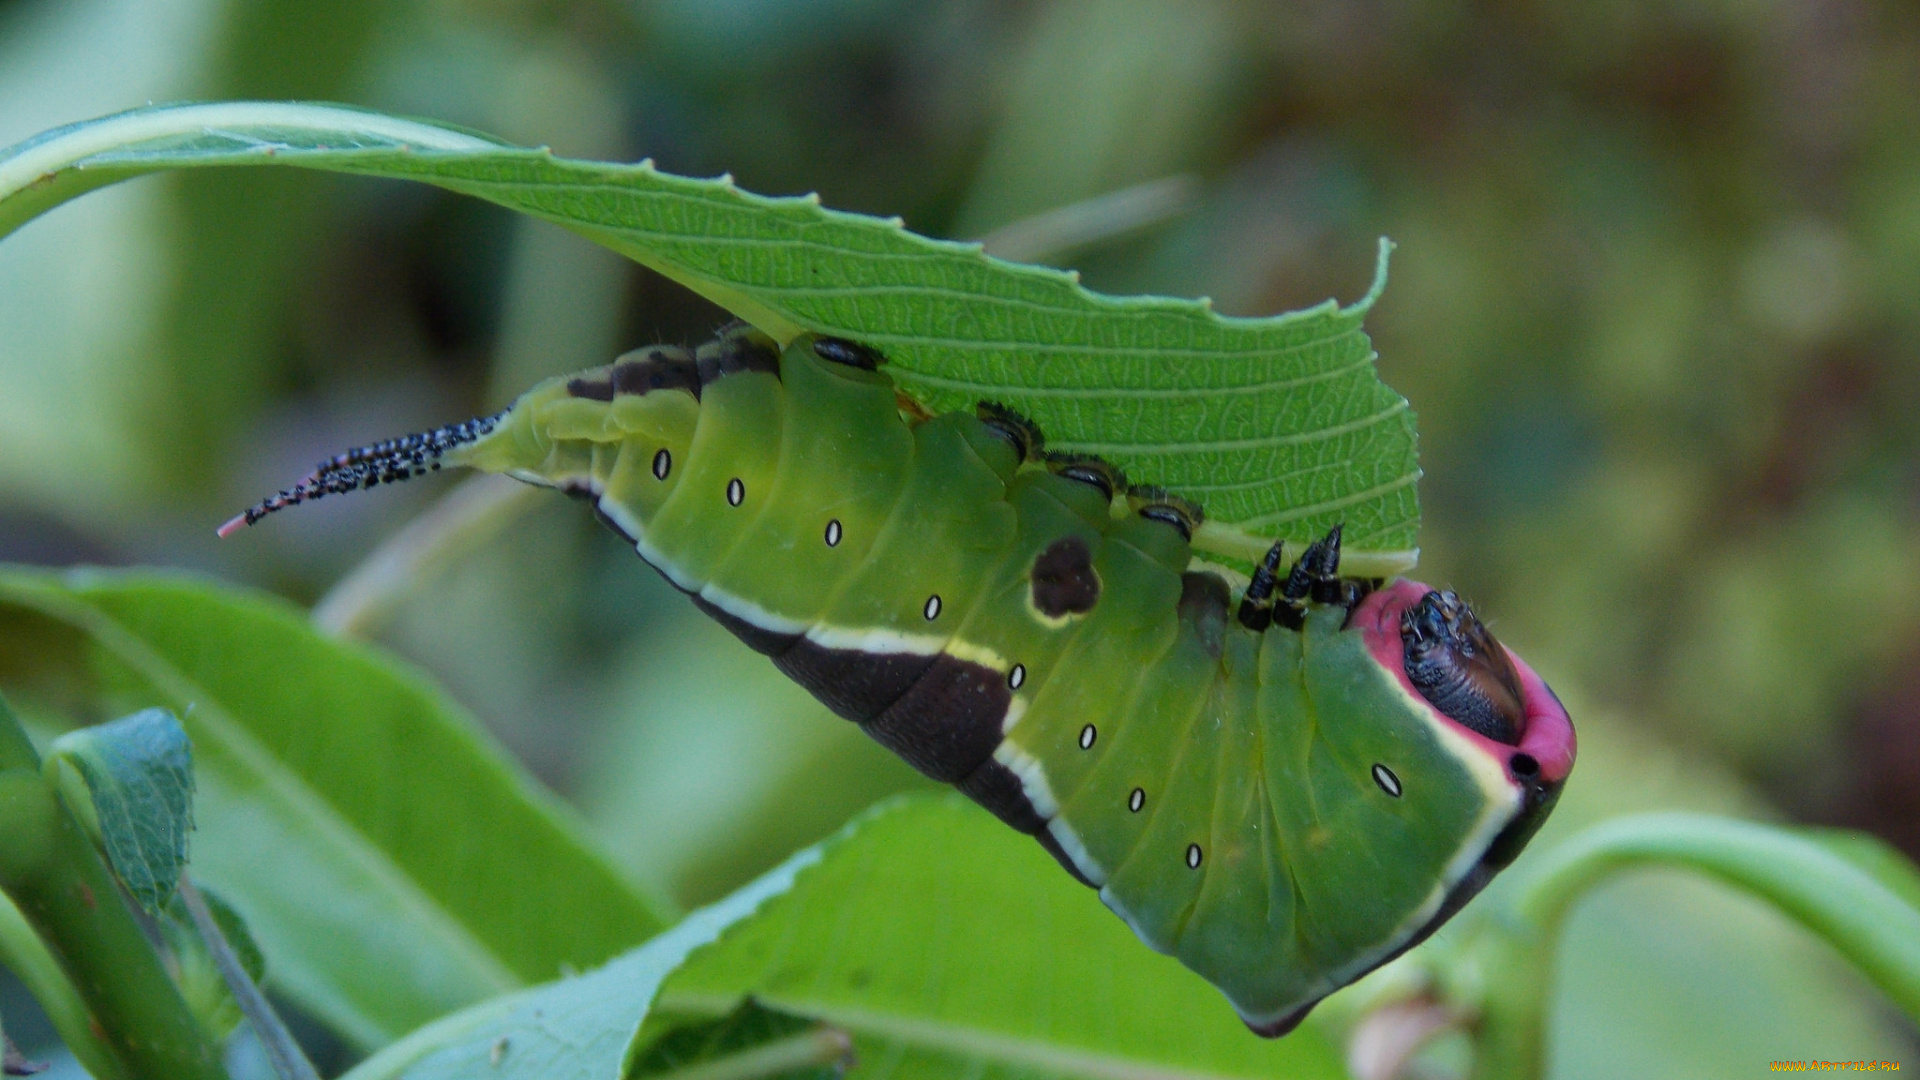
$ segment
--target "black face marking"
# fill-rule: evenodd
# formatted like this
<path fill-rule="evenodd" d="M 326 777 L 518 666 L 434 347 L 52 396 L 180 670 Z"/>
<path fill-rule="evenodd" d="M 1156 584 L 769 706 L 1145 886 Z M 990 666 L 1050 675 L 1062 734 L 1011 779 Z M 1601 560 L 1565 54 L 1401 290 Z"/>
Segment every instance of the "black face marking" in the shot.
<path fill-rule="evenodd" d="M 843 532 L 839 519 L 830 519 L 826 527 L 824 535 L 824 542 L 829 547 L 837 547 L 841 541 Z"/>
<path fill-rule="evenodd" d="M 939 615 L 942 608 L 942 600 L 936 593 L 929 596 L 923 608 L 924 618 L 928 621 L 934 621 Z"/>
<path fill-rule="evenodd" d="M 1090 749 L 1094 744 L 1097 738 L 1097 731 L 1094 724 L 1086 724 L 1079 734 L 1078 744 L 1082 750 Z"/>
<path fill-rule="evenodd" d="M 738 478 L 731 478 L 726 489 L 726 498 L 729 505 L 737 507 L 741 505 L 745 496 L 745 489 L 743 481 Z"/>
<path fill-rule="evenodd" d="M 615 395 L 613 384 L 609 379 L 591 380 L 577 377 L 569 380 L 565 387 L 571 397 L 611 403 Z"/>
<path fill-rule="evenodd" d="M 1020 413 L 990 402 L 979 402 L 975 414 L 989 430 L 1012 446 L 1021 461 L 1036 460 L 1041 456 L 1044 444 L 1044 437 L 1040 429 Z"/>
<path fill-rule="evenodd" d="M 1404 649 L 1404 670 L 1410 682 L 1438 711 L 1469 729 L 1495 741 L 1517 746 L 1525 731 L 1525 715 L 1516 672 L 1504 649 L 1464 603 L 1451 591 L 1433 591 L 1402 613 L 1401 632 Z"/>
<path fill-rule="evenodd" d="M 679 389 L 699 397 L 700 385 L 697 364 L 685 350 L 666 346 L 657 346 L 624 355 L 616 362 L 610 374 L 610 382 L 615 393 L 623 395 L 643 395 L 654 391 Z"/>
<path fill-rule="evenodd" d="M 667 478 L 671 470 L 672 460 L 670 452 L 667 448 L 661 448 L 654 456 L 652 462 L 652 472 L 656 479 L 663 481 Z"/>
<path fill-rule="evenodd" d="M 718 338 L 701 346 L 695 353 L 699 383 L 703 386 L 730 375 L 748 372 L 764 372 L 779 375 L 779 349 L 771 338 L 744 326 L 737 325 L 722 331 Z"/>
<path fill-rule="evenodd" d="M 1372 776 L 1377 785 L 1388 795 L 1395 798 L 1402 797 L 1402 785 L 1396 774 L 1385 765 L 1376 763 L 1372 767 Z"/>
<path fill-rule="evenodd" d="M 1185 858 L 1186 865 L 1191 869 L 1197 869 L 1201 864 L 1203 856 L 1202 849 L 1198 843 L 1188 845 Z"/>
<path fill-rule="evenodd" d="M 1145 793 L 1142 788 L 1136 787 L 1130 793 L 1127 805 L 1130 812 L 1137 813 L 1143 808 L 1145 801 Z"/>
<path fill-rule="evenodd" d="M 1007 675 L 1007 683 L 1010 689 L 1019 689 L 1025 682 L 1026 670 L 1023 664 L 1016 664 Z"/>
<path fill-rule="evenodd" d="M 929 667 L 890 708 L 861 727 L 871 736 L 926 775 L 950 784 L 968 776 L 990 759 L 1002 736 L 1001 726 L 1012 698 L 999 671 L 942 653 L 931 659 Z"/>
<path fill-rule="evenodd" d="M 824 647 L 805 637 L 797 639 L 788 650 L 774 659 L 775 665 L 840 716 L 856 722 L 866 722 L 882 714 L 904 696 L 934 663 L 934 656 L 911 653 L 880 653 Z"/>
<path fill-rule="evenodd" d="M 1094 607 L 1100 593 L 1100 582 L 1091 564 L 1091 551 L 1085 540 L 1077 536 L 1069 536 L 1054 542 L 1037 557 L 1031 572 L 1031 599 L 1036 610 L 1050 618 L 1060 618 L 1070 614 L 1084 614 Z"/>
<path fill-rule="evenodd" d="M 824 360 L 868 371 L 875 371 L 885 359 L 876 350 L 844 339 L 834 338 L 819 338 L 813 344 L 814 353 Z"/>
<path fill-rule="evenodd" d="M 1178 615 L 1183 624 L 1191 625 L 1201 645 L 1211 655 L 1217 657 L 1222 653 L 1230 601 L 1230 592 L 1224 580 L 1212 572 L 1188 572 L 1181 575 L 1182 593 L 1177 606 Z"/>

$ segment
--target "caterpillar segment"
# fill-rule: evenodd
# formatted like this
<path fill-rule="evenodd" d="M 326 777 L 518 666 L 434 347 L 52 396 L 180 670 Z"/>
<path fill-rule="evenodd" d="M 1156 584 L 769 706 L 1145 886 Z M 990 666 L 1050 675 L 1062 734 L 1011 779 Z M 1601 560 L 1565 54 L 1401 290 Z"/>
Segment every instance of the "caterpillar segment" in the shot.
<path fill-rule="evenodd" d="M 1575 740 L 1566 711 L 1529 666 L 1503 648 L 1456 595 L 1407 580 L 1342 579 L 1338 527 L 1285 569 L 1277 543 L 1237 599 L 1219 574 L 1189 570 L 1201 508 L 1159 489 L 1135 486 L 1101 459 L 1045 452 L 1038 428 L 1002 406 L 933 416 L 905 408 L 878 352 L 853 342 L 804 335 L 786 346 L 739 325 L 692 353 L 666 346 L 631 352 L 606 367 L 538 384 L 503 414 L 342 454 L 223 528 L 230 532 L 286 505 L 460 464 L 577 494 L 697 605 L 830 707 L 926 774 L 953 785 L 1041 845 L 1154 948 L 1174 956 L 1222 990 L 1252 1030 L 1271 1037 L 1290 1031 L 1319 1000 L 1424 939 L 1513 859 L 1549 811 L 1573 763 Z"/>

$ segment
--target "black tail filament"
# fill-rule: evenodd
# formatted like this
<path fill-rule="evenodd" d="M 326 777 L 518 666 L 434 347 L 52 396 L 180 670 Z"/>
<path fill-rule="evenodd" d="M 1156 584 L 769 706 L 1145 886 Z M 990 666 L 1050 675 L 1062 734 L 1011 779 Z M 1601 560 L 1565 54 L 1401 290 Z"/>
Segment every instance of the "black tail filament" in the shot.
<path fill-rule="evenodd" d="M 277 511 L 331 494 L 341 494 L 409 479 L 440 469 L 440 457 L 455 447 L 476 441 L 492 432 L 506 414 L 503 412 L 353 449 L 320 463 L 313 471 L 290 488 L 264 500 L 222 525 L 216 533 L 223 538 Z"/>

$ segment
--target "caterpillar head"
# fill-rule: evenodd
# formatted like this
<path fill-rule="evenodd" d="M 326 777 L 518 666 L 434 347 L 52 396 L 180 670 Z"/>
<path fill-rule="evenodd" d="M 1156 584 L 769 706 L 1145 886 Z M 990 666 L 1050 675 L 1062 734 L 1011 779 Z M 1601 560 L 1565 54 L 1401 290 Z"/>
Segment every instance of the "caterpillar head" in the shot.
<path fill-rule="evenodd" d="M 1414 699 L 1423 703 L 1436 719 L 1463 732 L 1484 751 L 1502 761 L 1514 783 L 1528 791 L 1556 791 L 1570 770 L 1576 753 L 1575 733 L 1566 710 L 1544 681 L 1523 660 L 1506 649 L 1455 593 L 1401 578 L 1370 594 L 1355 610 L 1351 625 L 1362 630 L 1370 653 Z"/>

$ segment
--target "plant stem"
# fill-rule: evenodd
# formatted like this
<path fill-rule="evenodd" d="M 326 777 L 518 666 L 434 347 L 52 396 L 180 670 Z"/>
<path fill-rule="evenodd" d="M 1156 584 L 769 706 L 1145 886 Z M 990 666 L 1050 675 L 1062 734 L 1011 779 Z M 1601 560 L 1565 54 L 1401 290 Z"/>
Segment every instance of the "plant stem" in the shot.
<path fill-rule="evenodd" d="M 481 475 L 464 481 L 384 543 L 344 577 L 315 606 L 310 618 L 325 633 L 343 637 L 367 637 L 379 629 L 395 608 L 420 583 L 501 531 L 540 497 L 541 489 L 503 476 Z"/>
<path fill-rule="evenodd" d="M 191 879 L 183 874 L 178 884 L 179 893 L 196 929 L 209 951 L 222 977 L 259 1039 L 277 1076 L 284 1080 L 319 1080 L 318 1074 L 276 1012 L 248 975 Z"/>
<path fill-rule="evenodd" d="M 1664 813 L 1622 818 L 1596 826 L 1545 852 L 1531 866 L 1508 911 L 1491 915 L 1475 948 L 1486 983 L 1475 1075 L 1488 1078 L 1533 1078 L 1544 1071 L 1544 1024 L 1554 947 L 1566 915 L 1577 899 L 1609 876 L 1637 867 L 1666 866 L 1695 870 L 1762 899 L 1832 945 L 1910 1016 L 1920 1020 L 1920 912 L 1865 870 L 1817 842 L 1780 828 L 1696 814 Z"/>
<path fill-rule="evenodd" d="M 93 1030 L 87 1006 L 55 958 L 4 892 L 0 892 L 0 965 L 13 973 L 38 1002 L 64 1043 L 94 1080 L 123 1080 L 126 1075 L 110 1048 Z"/>

